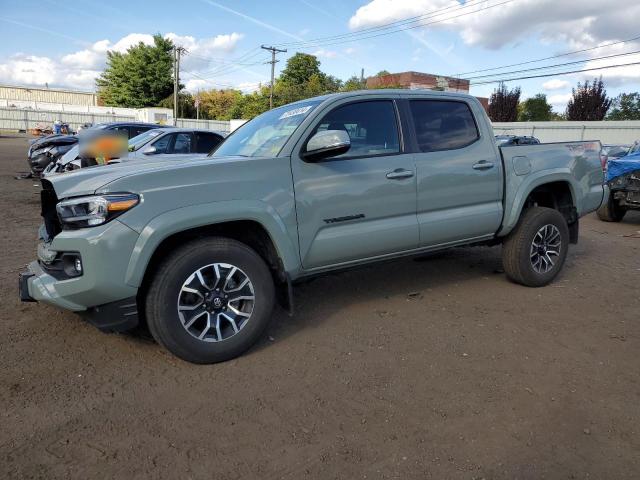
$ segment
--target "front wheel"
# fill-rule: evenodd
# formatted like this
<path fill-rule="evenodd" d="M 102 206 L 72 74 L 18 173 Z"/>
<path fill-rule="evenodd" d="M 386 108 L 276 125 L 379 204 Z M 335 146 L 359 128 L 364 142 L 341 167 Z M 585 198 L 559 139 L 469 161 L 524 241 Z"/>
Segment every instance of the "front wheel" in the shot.
<path fill-rule="evenodd" d="M 543 286 L 551 282 L 562 268 L 567 254 L 569 242 L 569 230 L 565 219 L 558 210 L 542 207 L 533 207 L 524 212 L 518 224 L 503 243 L 503 264 L 506 274 L 512 281 L 526 286 L 535 287 Z"/>
<path fill-rule="evenodd" d="M 603 221 L 610 222 L 620 222 L 623 218 L 626 212 L 624 208 L 620 206 L 618 202 L 613 198 L 613 194 L 611 192 L 608 198 L 601 206 L 596 212 L 599 219 Z"/>
<path fill-rule="evenodd" d="M 256 342 L 268 324 L 274 304 L 275 292 L 273 280 L 267 265 L 257 253 L 246 245 L 231 239 L 218 237 L 194 241 L 184 245 L 165 260 L 155 274 L 146 297 L 146 313 L 149 329 L 156 341 L 177 356 L 190 362 L 203 364 L 221 362 L 238 356 Z"/>

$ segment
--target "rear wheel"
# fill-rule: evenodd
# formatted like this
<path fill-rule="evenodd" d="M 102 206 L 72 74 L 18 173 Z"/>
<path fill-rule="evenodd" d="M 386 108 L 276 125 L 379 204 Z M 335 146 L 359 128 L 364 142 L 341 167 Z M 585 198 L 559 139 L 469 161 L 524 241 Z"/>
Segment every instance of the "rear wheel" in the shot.
<path fill-rule="evenodd" d="M 237 241 L 225 238 L 209 238 L 188 243 L 168 257 L 159 268 L 152 281 L 146 297 L 146 313 L 149 329 L 157 342 L 182 359 L 195 363 L 215 363 L 236 357 L 256 342 L 269 322 L 274 303 L 275 289 L 269 269 L 260 256 L 249 247 Z"/>
<path fill-rule="evenodd" d="M 601 206 L 596 212 L 599 219 L 603 221 L 610 222 L 620 222 L 623 218 L 626 212 L 626 210 L 622 207 L 619 204 L 613 197 L 611 192 L 608 199 Z"/>
<path fill-rule="evenodd" d="M 508 277 L 513 281 L 526 286 L 535 287 L 543 286 L 551 282 L 561 270 L 567 255 L 569 240 L 569 230 L 565 219 L 558 210 L 542 207 L 533 207 L 524 212 L 518 224 L 503 243 L 503 266 Z"/>

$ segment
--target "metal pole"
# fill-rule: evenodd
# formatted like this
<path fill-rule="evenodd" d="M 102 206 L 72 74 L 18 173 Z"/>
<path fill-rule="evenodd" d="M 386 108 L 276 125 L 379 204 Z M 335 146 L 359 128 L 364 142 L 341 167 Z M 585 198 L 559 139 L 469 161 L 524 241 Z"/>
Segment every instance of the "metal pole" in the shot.
<path fill-rule="evenodd" d="M 173 52 L 174 56 L 173 61 L 174 59 L 174 79 L 173 112 L 173 116 L 174 126 L 178 125 L 177 124 L 177 107 L 178 85 L 178 76 L 177 53 L 177 49 L 178 48 L 174 47 Z"/>
<path fill-rule="evenodd" d="M 271 51 L 272 56 L 272 60 L 266 63 L 271 63 L 271 73 L 270 96 L 270 109 L 274 108 L 273 107 L 274 81 L 275 71 L 275 64 L 277 61 L 275 57 L 276 53 L 283 53 L 287 51 L 286 49 L 278 49 L 272 46 L 268 47 L 262 44 L 261 48 L 265 50 Z"/>

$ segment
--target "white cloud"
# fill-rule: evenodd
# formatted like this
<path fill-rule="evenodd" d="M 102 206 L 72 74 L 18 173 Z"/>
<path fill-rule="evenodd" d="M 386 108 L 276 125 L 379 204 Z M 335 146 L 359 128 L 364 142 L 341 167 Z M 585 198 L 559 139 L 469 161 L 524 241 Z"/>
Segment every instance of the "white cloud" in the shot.
<path fill-rule="evenodd" d="M 335 58 L 338 54 L 336 51 L 328 50 L 321 48 L 311 54 L 321 58 Z"/>
<path fill-rule="evenodd" d="M 114 43 L 107 39 L 98 41 L 83 49 L 64 55 L 58 59 L 33 55 L 17 54 L 0 63 L 0 81 L 13 84 L 61 86 L 82 89 L 93 89 L 97 78 L 105 67 L 107 51 L 126 52 L 128 48 L 141 42 L 148 45 L 153 45 L 153 35 L 131 32 Z M 244 34 L 234 32 L 227 34 L 220 34 L 213 37 L 197 39 L 191 36 L 182 36 L 172 33 L 164 35 L 175 43 L 188 49 L 194 56 L 185 56 L 182 64 L 185 69 L 194 68 L 194 69 L 205 68 L 210 63 L 204 58 L 229 54 L 234 51 Z M 203 86 L 204 81 L 192 79 L 186 83 L 188 89 L 194 91 Z"/>
<path fill-rule="evenodd" d="M 372 0 L 357 9 L 349 21 L 349 27 L 353 30 L 360 30 L 415 16 L 438 11 L 438 15 L 431 15 L 424 18 L 425 29 L 446 29 L 458 32 L 465 44 L 492 49 L 498 49 L 530 38 L 545 43 L 561 43 L 567 46 L 566 50 L 575 50 L 592 47 L 637 36 L 637 20 L 640 16 L 640 2 L 636 0 L 618 0 L 614 6 L 601 0 L 564 1 L 550 0 L 520 0 L 466 15 L 489 6 L 489 1 L 465 7 L 456 0 Z M 582 79 L 602 75 L 611 86 L 640 79 L 640 69 L 637 65 L 613 69 L 592 71 L 575 77 Z M 622 57 L 590 62 L 576 69 L 639 61 L 631 57 Z M 615 46 L 626 51 L 640 50 L 640 41 Z M 584 52 L 590 58 L 606 55 L 607 48 Z M 408 33 L 421 30 L 407 30 Z"/>
<path fill-rule="evenodd" d="M 121 53 L 125 53 L 130 47 L 142 43 L 148 45 L 153 45 L 153 36 L 149 34 L 131 33 L 122 38 L 117 42 L 113 45 L 107 47 L 107 49 Z"/>
<path fill-rule="evenodd" d="M 553 79 L 542 84 L 543 89 L 548 90 L 557 90 L 565 88 L 569 86 L 569 82 L 565 80 Z"/>
<path fill-rule="evenodd" d="M 345 49 L 344 48 L 344 53 L 348 55 L 352 55 L 352 54 L 356 53 L 357 50 L 353 47 L 349 47 Z"/>
<path fill-rule="evenodd" d="M 554 109 L 555 110 L 560 112 L 565 110 L 568 102 L 571 99 L 572 95 L 571 93 L 567 93 L 563 94 L 550 95 L 547 99 L 548 103 L 551 104 Z"/>
<path fill-rule="evenodd" d="M 349 21 L 349 26 L 353 31 L 431 12 L 439 11 L 439 15 L 429 15 L 424 20 L 424 24 L 439 21 L 426 28 L 449 28 L 459 32 L 466 44 L 496 48 L 522 40 L 527 35 L 534 34 L 548 41 L 566 40 L 577 44 L 592 44 L 598 41 L 611 38 L 613 31 L 619 38 L 629 38 L 637 35 L 637 18 L 640 13 L 640 4 L 635 0 L 618 0 L 614 8 L 601 0 L 564 1 L 550 0 L 522 0 L 479 11 L 490 4 L 474 4 L 465 8 L 456 0 L 373 0 L 358 9 Z M 447 9 L 451 9 L 450 13 L 441 13 Z"/>
<path fill-rule="evenodd" d="M 32 55 L 16 54 L 9 58 L 7 62 L 0 64 L 0 81 L 16 84 L 39 85 L 54 84 L 59 80 L 60 76 L 56 62 L 49 58 Z"/>

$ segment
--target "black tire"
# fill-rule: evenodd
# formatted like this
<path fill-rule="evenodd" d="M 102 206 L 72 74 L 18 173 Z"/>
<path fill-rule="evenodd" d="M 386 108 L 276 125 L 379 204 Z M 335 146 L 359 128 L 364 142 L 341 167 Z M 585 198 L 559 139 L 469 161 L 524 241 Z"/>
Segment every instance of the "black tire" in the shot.
<path fill-rule="evenodd" d="M 510 280 L 529 287 L 538 287 L 546 285 L 552 281 L 561 270 L 566 258 L 570 238 L 567 222 L 561 213 L 554 209 L 542 207 L 532 207 L 525 211 L 514 229 L 504 241 L 502 254 L 504 270 Z M 553 255 L 552 266 L 546 271 L 537 271 L 534 264 L 540 258 L 532 256 L 534 237 L 546 226 L 553 226 L 559 234 L 560 242 L 557 255 Z M 549 265 L 545 259 L 543 268 Z M 550 253 L 545 258 L 552 258 Z M 542 264 L 537 266 L 540 270 Z M 545 243 L 544 251 L 547 248 Z M 552 228 L 548 229 L 553 232 Z"/>
<path fill-rule="evenodd" d="M 275 290 L 272 276 L 263 259 L 253 250 L 243 243 L 228 238 L 214 237 L 189 242 L 171 254 L 160 266 L 152 279 L 144 301 L 147 322 L 151 333 L 156 341 L 178 357 L 193 363 L 206 364 L 221 362 L 236 357 L 252 346 L 259 338 L 269 323 L 274 304 Z M 255 298 L 250 316 L 244 325 L 238 331 L 222 341 L 201 341 L 190 333 L 181 321 L 178 311 L 178 299 L 184 283 L 193 273 L 210 264 L 228 264 L 235 267 L 249 279 Z"/>
<path fill-rule="evenodd" d="M 620 222 L 623 218 L 626 212 L 626 210 L 618 204 L 618 202 L 613 198 L 613 194 L 611 192 L 608 198 L 600 207 L 596 212 L 599 219 L 603 221 L 610 222 Z"/>

